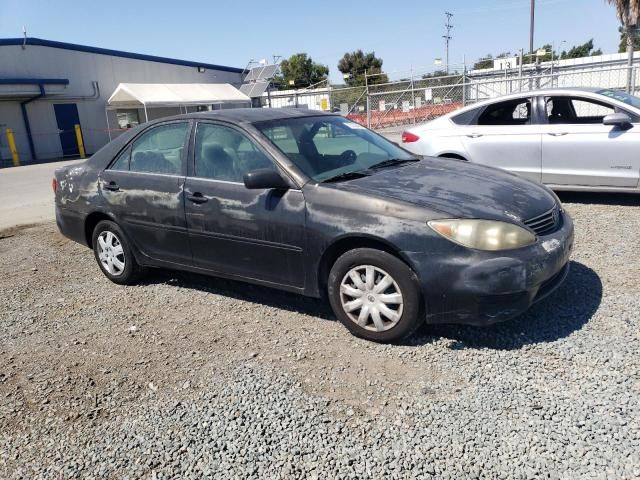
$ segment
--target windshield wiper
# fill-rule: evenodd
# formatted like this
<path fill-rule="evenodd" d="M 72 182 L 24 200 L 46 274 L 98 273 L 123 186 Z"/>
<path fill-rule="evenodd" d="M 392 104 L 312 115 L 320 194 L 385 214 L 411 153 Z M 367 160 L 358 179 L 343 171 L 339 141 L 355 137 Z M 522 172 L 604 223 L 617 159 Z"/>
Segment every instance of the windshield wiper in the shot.
<path fill-rule="evenodd" d="M 393 158 L 381 162 L 371 166 L 367 170 L 376 170 L 380 168 L 384 168 L 401 164 L 406 163 L 417 162 L 421 160 L 416 158 L 409 159 L 405 159 Z"/>
<path fill-rule="evenodd" d="M 369 176 L 368 174 L 361 171 L 353 171 L 351 172 L 347 172 L 339 174 L 335 176 L 330 177 L 322 181 L 322 183 L 326 183 L 342 181 L 354 179 Z"/>

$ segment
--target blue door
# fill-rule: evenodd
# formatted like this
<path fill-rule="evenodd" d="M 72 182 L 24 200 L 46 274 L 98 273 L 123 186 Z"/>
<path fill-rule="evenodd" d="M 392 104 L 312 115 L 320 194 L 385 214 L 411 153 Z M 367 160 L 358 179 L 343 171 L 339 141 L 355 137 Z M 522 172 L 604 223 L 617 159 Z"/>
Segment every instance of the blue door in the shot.
<path fill-rule="evenodd" d="M 63 156 L 70 156 L 79 155 L 74 126 L 80 123 L 77 106 L 76 104 L 54 104 L 54 110 L 59 131 L 60 141 L 63 153 Z"/>

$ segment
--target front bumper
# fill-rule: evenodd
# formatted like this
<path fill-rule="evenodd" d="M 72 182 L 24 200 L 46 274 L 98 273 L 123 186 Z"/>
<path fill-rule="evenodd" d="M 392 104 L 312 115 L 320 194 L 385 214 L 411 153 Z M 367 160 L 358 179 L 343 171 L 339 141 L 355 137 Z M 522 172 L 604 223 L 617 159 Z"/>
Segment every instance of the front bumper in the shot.
<path fill-rule="evenodd" d="M 447 255 L 436 255 L 428 253 L 404 252 L 418 274 L 424 294 L 428 323 L 457 323 L 475 325 L 485 325 L 508 320 L 524 312 L 534 303 L 547 296 L 563 282 L 569 272 L 569 262 L 574 240 L 574 229 L 572 219 L 563 212 L 561 227 L 553 233 L 542 237 L 533 245 L 515 250 L 499 252 L 481 252 L 458 246 Z"/>

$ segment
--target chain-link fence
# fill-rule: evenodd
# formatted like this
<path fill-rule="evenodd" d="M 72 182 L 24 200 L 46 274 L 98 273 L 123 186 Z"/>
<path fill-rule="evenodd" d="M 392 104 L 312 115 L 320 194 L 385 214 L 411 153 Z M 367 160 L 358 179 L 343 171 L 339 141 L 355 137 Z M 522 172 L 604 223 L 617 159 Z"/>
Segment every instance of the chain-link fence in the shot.
<path fill-rule="evenodd" d="M 580 68 L 564 71 L 531 67 L 524 70 L 513 69 L 502 72 L 458 74 L 438 77 L 422 75 L 387 83 L 375 83 L 375 76 L 368 77 L 367 85 L 358 87 L 332 87 L 328 89 L 329 102 L 328 109 L 335 112 L 340 112 L 352 120 L 373 129 L 385 129 L 423 122 L 433 119 L 469 104 L 513 93 L 560 87 L 591 87 L 626 90 L 629 67 L 616 65 L 612 66 L 598 66 L 590 69 Z M 632 67 L 632 93 L 640 93 L 640 66 Z"/>
<path fill-rule="evenodd" d="M 631 67 L 631 94 L 640 92 L 640 67 L 615 66 L 615 67 L 560 71 L 551 69 L 520 72 L 506 72 L 503 78 L 487 76 L 471 76 L 467 77 L 465 102 L 470 103 L 485 100 L 508 94 L 550 88 L 577 87 L 605 88 L 615 90 L 626 90 L 628 73 Z"/>

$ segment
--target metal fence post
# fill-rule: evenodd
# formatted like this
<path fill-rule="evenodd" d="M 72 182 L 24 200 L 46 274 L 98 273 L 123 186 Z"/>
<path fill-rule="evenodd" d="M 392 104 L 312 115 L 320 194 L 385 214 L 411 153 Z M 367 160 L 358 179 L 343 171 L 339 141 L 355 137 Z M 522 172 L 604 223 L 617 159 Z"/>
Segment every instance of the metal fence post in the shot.
<path fill-rule="evenodd" d="M 370 105 L 371 107 L 370 97 L 367 90 L 366 96 L 366 100 L 367 120 L 367 128 L 371 128 L 371 110 Z"/>
<path fill-rule="evenodd" d="M 524 59 L 523 50 L 521 47 L 520 51 L 519 60 L 519 92 L 522 92 L 523 84 L 523 63 Z"/>
<path fill-rule="evenodd" d="M 412 121 L 415 125 L 416 121 L 416 103 L 415 98 L 414 79 L 414 75 L 413 68 L 411 65 L 411 85 L 412 105 L 413 109 L 412 110 Z"/>
<path fill-rule="evenodd" d="M 13 166 L 20 166 L 19 155 L 16 146 L 14 134 L 12 128 L 6 128 L 6 134 L 9 147 L 12 158 Z"/>
<path fill-rule="evenodd" d="M 467 96 L 466 87 L 467 89 L 466 80 L 466 56 L 463 56 L 463 63 L 462 84 L 462 107 L 466 106 L 467 102 Z"/>

